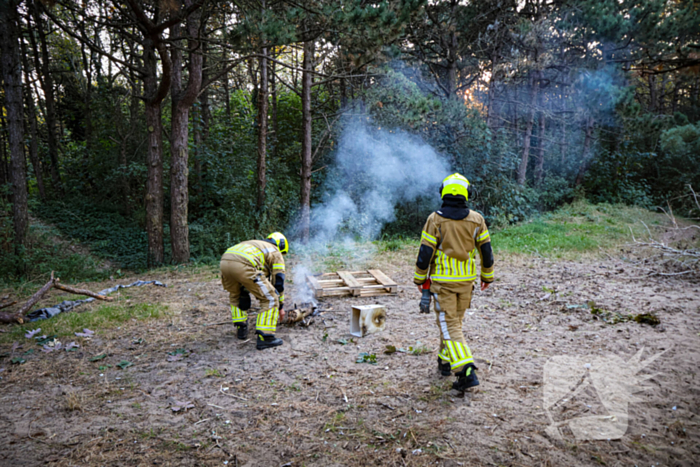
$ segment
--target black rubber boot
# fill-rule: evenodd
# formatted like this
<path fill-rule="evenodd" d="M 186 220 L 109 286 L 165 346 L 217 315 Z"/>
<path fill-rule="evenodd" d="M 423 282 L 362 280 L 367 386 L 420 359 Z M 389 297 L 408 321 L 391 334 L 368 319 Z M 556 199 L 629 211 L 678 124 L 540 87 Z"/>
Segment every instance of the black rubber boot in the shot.
<path fill-rule="evenodd" d="M 476 366 L 472 364 L 469 364 L 464 367 L 464 369 L 454 375 L 457 376 L 457 380 L 452 384 L 452 388 L 458 391 L 464 392 L 466 389 L 480 385 L 478 379 L 476 375 Z"/>
<path fill-rule="evenodd" d="M 261 350 L 282 345 L 283 343 L 282 339 L 278 338 L 271 334 L 266 334 L 256 330 L 257 337 L 257 341 L 256 346 L 257 350 Z"/>
<path fill-rule="evenodd" d="M 234 323 L 237 328 L 237 338 L 241 340 L 245 340 L 247 338 L 248 334 L 248 323 L 246 322 L 243 322 L 239 323 Z"/>
<path fill-rule="evenodd" d="M 442 376 L 450 376 L 451 374 L 451 367 L 450 363 L 445 361 L 438 357 L 438 368 L 441 373 Z"/>

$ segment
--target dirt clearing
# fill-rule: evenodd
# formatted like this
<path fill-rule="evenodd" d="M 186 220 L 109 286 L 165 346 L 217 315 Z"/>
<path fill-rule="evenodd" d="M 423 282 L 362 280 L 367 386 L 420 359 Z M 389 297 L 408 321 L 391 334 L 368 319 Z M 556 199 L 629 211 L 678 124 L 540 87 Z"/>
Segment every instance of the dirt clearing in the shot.
<path fill-rule="evenodd" d="M 438 333 L 433 315 L 418 314 L 419 293 L 412 284 L 412 262 L 390 254 L 373 262 L 400 285 L 398 297 L 323 299 L 322 306 L 327 309 L 309 328 L 279 328 L 277 335 L 286 342 L 282 347 L 256 352 L 254 341 L 237 341 L 227 308 L 227 297 L 213 268 L 194 274 L 162 273 L 147 276 L 168 284 L 168 288 L 135 288 L 121 294 L 118 300 L 168 305 L 165 317 L 144 321 L 128 320 L 116 329 L 96 329 L 93 337 L 75 337 L 79 350 L 44 353 L 31 338 L 0 346 L 0 428 L 2 465 L 227 465 L 231 466 L 428 465 L 696 465 L 700 454 L 698 364 L 700 357 L 700 290 L 698 283 L 676 277 L 650 278 L 628 263 L 614 260 L 575 262 L 512 256 L 498 259 L 496 286 L 484 293 L 477 291 L 463 327 L 478 364 L 481 383 L 477 391 L 459 397 L 449 387 L 454 378 L 442 378 L 437 370 Z M 637 399 L 629 405 L 627 433 L 619 440 L 579 440 L 568 427 L 567 421 L 586 416 L 609 416 L 591 387 L 544 411 L 544 363 L 558 355 L 578 358 L 616 356 L 626 363 L 642 350 L 641 360 L 662 354 L 638 375 L 652 377 L 630 389 Z M 362 339 L 349 335 L 350 306 L 374 303 L 385 304 L 388 314 L 386 331 Z M 628 321 L 626 316 L 652 313 L 661 320 L 657 326 Z M 375 355 L 377 364 L 355 363 L 362 352 Z M 561 440 L 546 431 L 552 423 L 558 424 Z M 89 313 L 101 304 L 92 304 L 76 312 Z M 404 351 L 384 353 L 388 344 Z M 11 364 L 18 355 L 27 363 Z"/>

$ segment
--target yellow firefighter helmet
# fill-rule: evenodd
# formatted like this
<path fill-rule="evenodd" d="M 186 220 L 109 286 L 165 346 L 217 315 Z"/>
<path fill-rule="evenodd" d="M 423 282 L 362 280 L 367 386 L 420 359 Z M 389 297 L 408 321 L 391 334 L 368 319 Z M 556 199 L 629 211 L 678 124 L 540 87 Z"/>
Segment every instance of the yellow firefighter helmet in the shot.
<path fill-rule="evenodd" d="M 442 199 L 445 195 L 460 196 L 464 196 L 465 200 L 469 200 L 470 182 L 465 177 L 458 173 L 456 173 L 444 178 L 440 191 Z"/>
<path fill-rule="evenodd" d="M 288 242 L 286 238 L 282 233 L 278 232 L 274 232 L 269 235 L 267 239 L 272 241 L 278 248 L 282 254 L 286 254 L 289 250 L 289 246 Z"/>

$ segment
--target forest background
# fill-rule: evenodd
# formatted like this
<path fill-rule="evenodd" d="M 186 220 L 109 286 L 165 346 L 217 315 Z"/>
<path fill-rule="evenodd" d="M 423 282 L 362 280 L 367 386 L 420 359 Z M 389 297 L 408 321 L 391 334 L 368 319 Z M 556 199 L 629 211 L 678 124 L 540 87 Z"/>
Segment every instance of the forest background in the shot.
<path fill-rule="evenodd" d="M 142 270 L 167 264 L 215 260 L 234 243 L 282 229 L 299 245 L 314 236 L 312 207 L 328 200 L 328 186 L 340 187 L 359 204 L 358 218 L 373 200 L 362 196 L 374 179 L 347 178 L 334 162 L 345 130 L 360 121 L 370 137 L 380 141 L 397 134 L 430 145 L 449 168 L 467 176 L 478 192 L 470 205 L 484 214 L 490 225 L 505 226 L 582 197 L 596 203 L 626 203 L 699 218 L 692 187 L 700 187 L 700 3 L 686 0 L 511 1 L 333 0 L 288 1 L 284 0 L 175 0 L 77 1 L 1 0 L 2 68 L 0 154 L 0 281 L 32 280 L 60 266 L 62 279 L 87 280 L 109 274 L 87 256 L 53 241 L 46 224 L 81 242 L 118 269 Z M 378 234 L 386 238 L 417 235 L 427 214 L 436 208 L 436 190 L 398 201 Z M 351 217 L 340 220 L 340 232 L 361 237 L 363 220 Z M 419 159 L 411 158 L 406 171 L 429 172 Z"/>

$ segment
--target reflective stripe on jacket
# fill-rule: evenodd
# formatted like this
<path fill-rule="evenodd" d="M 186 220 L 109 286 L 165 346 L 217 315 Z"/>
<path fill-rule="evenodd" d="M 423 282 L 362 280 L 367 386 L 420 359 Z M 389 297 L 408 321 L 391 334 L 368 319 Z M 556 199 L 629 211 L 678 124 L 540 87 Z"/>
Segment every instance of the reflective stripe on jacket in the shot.
<path fill-rule="evenodd" d="M 421 251 L 414 275 L 414 283 L 421 285 L 428 277 L 435 282 L 450 282 L 473 281 L 477 279 L 476 254 L 478 249 L 481 257 L 481 281 L 491 283 L 494 279 L 494 263 L 484 265 L 483 248 L 488 243 L 488 250 L 492 262 L 492 254 L 490 254 L 490 236 L 483 216 L 473 210 L 463 219 L 459 220 L 449 219 L 441 216 L 436 212 L 431 214 L 428 218 L 421 234 Z"/>
<path fill-rule="evenodd" d="M 228 249 L 225 254 L 230 254 L 238 256 L 247 260 L 257 269 L 263 271 L 273 285 L 278 284 L 277 277 L 279 274 L 283 279 L 285 272 L 285 262 L 282 254 L 276 245 L 262 240 L 248 240 L 240 243 Z M 280 292 L 280 301 L 284 302 L 284 294 Z"/>

